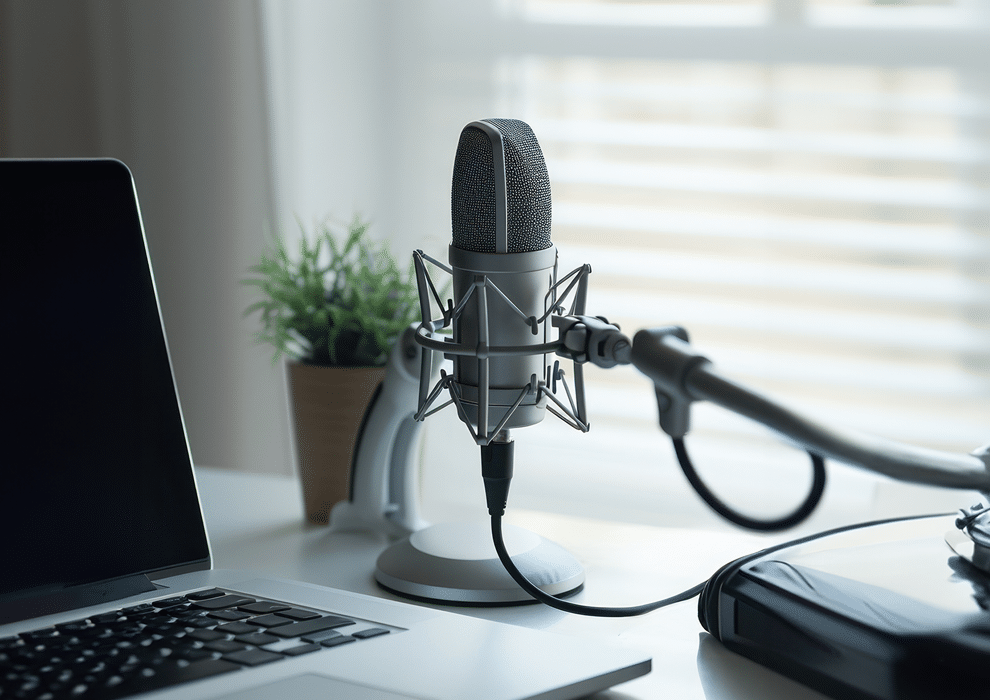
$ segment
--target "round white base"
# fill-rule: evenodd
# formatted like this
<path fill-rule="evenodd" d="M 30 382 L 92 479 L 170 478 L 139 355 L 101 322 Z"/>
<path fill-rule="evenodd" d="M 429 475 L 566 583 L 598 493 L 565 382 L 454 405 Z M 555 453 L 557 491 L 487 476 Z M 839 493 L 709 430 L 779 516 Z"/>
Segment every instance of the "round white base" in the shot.
<path fill-rule="evenodd" d="M 439 602 L 484 606 L 519 604 L 535 601 L 518 586 L 501 564 L 491 540 L 489 523 L 445 523 L 424 528 L 388 548 L 378 557 L 375 579 L 384 588 L 405 597 Z M 568 551 L 553 542 L 528 531 L 511 525 L 503 525 L 503 535 L 507 550 L 517 567 L 532 582 L 547 593 L 557 596 L 567 595 L 580 589 L 585 579 L 583 567 Z"/>

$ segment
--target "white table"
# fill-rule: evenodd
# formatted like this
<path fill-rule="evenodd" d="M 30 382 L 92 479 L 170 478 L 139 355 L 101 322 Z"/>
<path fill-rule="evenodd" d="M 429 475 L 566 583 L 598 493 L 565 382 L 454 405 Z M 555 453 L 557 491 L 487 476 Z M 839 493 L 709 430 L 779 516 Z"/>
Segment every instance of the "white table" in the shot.
<path fill-rule="evenodd" d="M 395 596 L 380 589 L 373 580 L 374 561 L 389 542 L 381 536 L 362 533 L 336 533 L 304 522 L 297 480 L 199 467 L 197 475 L 216 568 L 242 568 L 395 600 Z M 567 614 L 539 605 L 489 609 L 445 607 L 460 613 L 645 650 L 653 656 L 653 673 L 595 696 L 600 700 L 675 698 L 679 700 L 760 700 L 773 699 L 820 700 L 824 697 L 726 650 L 699 626 L 696 599 L 638 617 L 617 619 L 591 618 Z M 587 585 L 573 600 L 598 605 L 632 605 L 667 597 L 706 579 L 725 562 L 768 545 L 767 539 L 743 533 L 704 531 L 634 525 L 511 509 L 505 521 L 534 531 L 568 548 L 586 566 Z"/>

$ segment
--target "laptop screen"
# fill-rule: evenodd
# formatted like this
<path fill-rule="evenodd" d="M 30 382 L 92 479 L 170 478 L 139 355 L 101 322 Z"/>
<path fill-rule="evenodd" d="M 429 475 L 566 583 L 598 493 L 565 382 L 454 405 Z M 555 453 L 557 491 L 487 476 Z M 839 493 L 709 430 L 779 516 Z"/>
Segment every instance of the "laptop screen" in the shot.
<path fill-rule="evenodd" d="M 72 586 L 208 561 L 208 547 L 130 172 L 119 161 L 0 161 L 0 229 L 4 250 L 0 259 L 5 341 L 0 346 L 0 362 L 6 418 L 2 419 L 2 479 L 0 487 L 0 602 L 56 591 Z"/>

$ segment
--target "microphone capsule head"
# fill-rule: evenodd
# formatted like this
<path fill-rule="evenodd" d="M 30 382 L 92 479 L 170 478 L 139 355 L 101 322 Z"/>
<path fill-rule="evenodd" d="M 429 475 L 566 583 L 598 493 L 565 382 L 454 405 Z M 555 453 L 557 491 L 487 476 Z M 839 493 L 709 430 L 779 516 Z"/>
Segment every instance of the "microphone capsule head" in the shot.
<path fill-rule="evenodd" d="M 452 184 L 452 245 L 463 250 L 487 253 L 516 253 L 537 251 L 551 247 L 551 194 L 549 178 L 541 148 L 531 128 L 523 121 L 511 119 L 488 119 L 470 123 L 462 130 L 455 157 Z"/>

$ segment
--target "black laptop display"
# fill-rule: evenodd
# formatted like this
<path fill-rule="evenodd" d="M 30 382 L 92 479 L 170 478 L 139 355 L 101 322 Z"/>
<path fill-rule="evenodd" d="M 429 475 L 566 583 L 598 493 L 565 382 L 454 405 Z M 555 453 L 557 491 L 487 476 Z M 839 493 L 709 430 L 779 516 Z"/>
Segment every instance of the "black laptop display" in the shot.
<path fill-rule="evenodd" d="M 3 484 L 0 488 L 0 515 L 4 536 L 0 542 L 4 574 L 0 579 L 0 623 L 74 606 L 80 601 L 96 603 L 112 588 L 135 591 L 151 585 L 141 574 L 209 565 L 209 552 L 191 469 L 176 466 L 190 463 L 130 174 L 122 162 L 110 161 L 0 162 L 0 227 L 3 231 L 2 288 L 5 328 L 0 363 L 4 370 Z M 85 585 L 108 580 L 96 590 Z"/>

